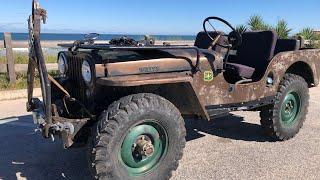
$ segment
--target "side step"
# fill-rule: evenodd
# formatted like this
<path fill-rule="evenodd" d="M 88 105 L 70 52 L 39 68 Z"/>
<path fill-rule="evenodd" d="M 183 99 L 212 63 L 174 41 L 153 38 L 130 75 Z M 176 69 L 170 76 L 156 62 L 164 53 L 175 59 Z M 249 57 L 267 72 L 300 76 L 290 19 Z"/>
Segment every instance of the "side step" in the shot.
<path fill-rule="evenodd" d="M 275 103 L 274 102 L 275 98 L 274 96 L 269 96 L 271 97 L 267 97 L 263 98 L 253 101 L 237 103 L 220 105 L 212 105 L 206 106 L 206 109 L 208 113 L 211 118 L 215 118 L 228 115 L 228 113 L 232 112 L 233 111 L 245 111 L 254 109 L 260 107 Z"/>

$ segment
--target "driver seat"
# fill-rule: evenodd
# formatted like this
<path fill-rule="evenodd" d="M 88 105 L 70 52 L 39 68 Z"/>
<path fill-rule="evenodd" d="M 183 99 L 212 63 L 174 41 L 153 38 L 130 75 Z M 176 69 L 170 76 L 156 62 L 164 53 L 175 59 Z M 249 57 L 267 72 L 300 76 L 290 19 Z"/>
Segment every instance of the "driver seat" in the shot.
<path fill-rule="evenodd" d="M 252 32 L 246 32 L 242 34 L 242 43 L 237 49 L 237 56 L 230 56 L 226 65 L 226 70 L 230 72 L 243 79 L 251 79 L 255 81 L 259 80 L 264 74 L 264 72 L 268 65 L 270 61 L 274 55 L 277 39 L 277 33 L 274 31 L 256 31 Z"/>

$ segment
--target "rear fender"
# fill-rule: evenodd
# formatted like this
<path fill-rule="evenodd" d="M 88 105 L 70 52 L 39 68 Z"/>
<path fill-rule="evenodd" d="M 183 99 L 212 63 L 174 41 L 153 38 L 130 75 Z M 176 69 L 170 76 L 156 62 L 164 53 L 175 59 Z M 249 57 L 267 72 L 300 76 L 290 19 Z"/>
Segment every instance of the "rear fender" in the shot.
<path fill-rule="evenodd" d="M 279 84 L 282 79 L 284 76 L 292 66 L 293 65 L 297 63 L 301 63 L 306 65 L 310 68 L 312 76 L 312 82 L 316 87 L 319 83 L 320 73 L 319 68 L 320 70 L 320 50 L 318 49 L 310 49 L 308 50 L 303 50 L 287 52 L 280 53 L 275 56 L 268 67 L 266 74 L 266 76 L 271 73 L 276 76 L 275 77 L 275 84 Z M 300 72 L 303 73 L 308 73 L 306 72 Z"/>

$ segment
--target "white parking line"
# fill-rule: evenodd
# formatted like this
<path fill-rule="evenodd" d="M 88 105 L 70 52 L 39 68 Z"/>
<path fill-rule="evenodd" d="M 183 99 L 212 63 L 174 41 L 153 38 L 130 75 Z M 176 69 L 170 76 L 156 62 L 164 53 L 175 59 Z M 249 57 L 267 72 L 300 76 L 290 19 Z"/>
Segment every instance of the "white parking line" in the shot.
<path fill-rule="evenodd" d="M 4 124 L 12 122 L 17 121 L 20 119 L 18 118 L 7 118 L 9 119 L 0 120 L 0 124 Z"/>

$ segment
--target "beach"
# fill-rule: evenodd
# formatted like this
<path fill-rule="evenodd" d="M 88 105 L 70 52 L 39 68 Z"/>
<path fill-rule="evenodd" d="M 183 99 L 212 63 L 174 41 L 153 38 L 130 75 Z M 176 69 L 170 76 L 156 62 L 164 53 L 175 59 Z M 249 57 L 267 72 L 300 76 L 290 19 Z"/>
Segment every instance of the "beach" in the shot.
<path fill-rule="evenodd" d="M 60 48 L 56 45 L 60 44 L 65 43 L 72 43 L 75 41 L 57 40 L 45 40 L 41 41 L 42 48 Z M 159 40 L 161 41 L 156 41 L 156 45 L 161 45 L 165 42 L 169 43 L 172 45 L 193 45 L 194 41 L 192 40 L 171 40 L 167 41 Z M 28 48 L 28 41 L 20 41 L 13 40 L 12 43 L 13 48 Z M 110 42 L 107 40 L 103 40 L 105 41 L 96 41 L 96 43 L 106 43 Z M 4 48 L 4 42 L 2 41 L 0 41 L 0 48 Z"/>

